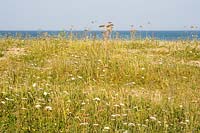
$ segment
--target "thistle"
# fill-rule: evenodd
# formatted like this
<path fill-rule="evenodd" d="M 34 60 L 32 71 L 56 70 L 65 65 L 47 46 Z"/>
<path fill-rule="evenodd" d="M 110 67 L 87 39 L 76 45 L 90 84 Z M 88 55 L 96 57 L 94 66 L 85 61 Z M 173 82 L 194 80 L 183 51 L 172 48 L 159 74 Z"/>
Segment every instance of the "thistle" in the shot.
<path fill-rule="evenodd" d="M 104 29 L 103 34 L 104 41 L 105 40 L 109 40 L 107 39 L 111 38 L 111 34 L 114 27 L 114 24 L 111 22 L 106 23 L 108 24 L 100 25 L 99 28 L 103 28 Z"/>

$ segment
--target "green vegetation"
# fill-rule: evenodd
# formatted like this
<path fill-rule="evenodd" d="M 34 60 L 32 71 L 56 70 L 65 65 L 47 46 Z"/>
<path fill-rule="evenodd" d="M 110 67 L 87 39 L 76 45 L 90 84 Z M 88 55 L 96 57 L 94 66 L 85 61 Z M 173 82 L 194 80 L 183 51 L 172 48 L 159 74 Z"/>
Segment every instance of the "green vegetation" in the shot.
<path fill-rule="evenodd" d="M 0 39 L 0 132 L 120 132 L 124 133 L 139 132 L 200 132 L 200 42 L 196 41 L 167 41 L 145 40 L 134 41 L 112 40 L 108 41 L 94 40 L 68 40 L 61 38 L 51 38 L 29 39 L 25 40 L 9 38 L 5 39 Z"/>

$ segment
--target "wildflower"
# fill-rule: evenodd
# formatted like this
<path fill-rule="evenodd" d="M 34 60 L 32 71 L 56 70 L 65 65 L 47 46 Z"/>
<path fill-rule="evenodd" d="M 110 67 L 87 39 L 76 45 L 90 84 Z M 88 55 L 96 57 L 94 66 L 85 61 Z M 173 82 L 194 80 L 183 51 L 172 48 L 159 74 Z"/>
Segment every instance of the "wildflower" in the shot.
<path fill-rule="evenodd" d="M 33 87 L 34 88 L 38 85 L 35 83 L 32 85 Z"/>
<path fill-rule="evenodd" d="M 143 67 L 140 69 L 145 70 L 145 68 Z"/>
<path fill-rule="evenodd" d="M 133 123 L 129 123 L 128 126 L 131 127 L 135 126 L 135 124 Z"/>
<path fill-rule="evenodd" d="M 171 97 L 168 97 L 168 100 L 171 100 Z"/>
<path fill-rule="evenodd" d="M 25 108 L 20 108 L 23 110 L 28 110 Z"/>
<path fill-rule="evenodd" d="M 186 123 L 189 123 L 189 120 L 185 120 Z"/>
<path fill-rule="evenodd" d="M 5 100 L 9 101 L 9 98 L 5 98 Z"/>
<path fill-rule="evenodd" d="M 99 124 L 93 124 L 93 126 L 99 126 Z"/>
<path fill-rule="evenodd" d="M 41 109 L 41 105 L 37 104 L 36 106 L 35 104 L 35 108 L 39 109 L 40 107 Z"/>
<path fill-rule="evenodd" d="M 80 126 L 85 126 L 89 124 L 86 122 L 82 123 L 80 123 Z"/>
<path fill-rule="evenodd" d="M 76 76 L 80 79 L 84 78 L 81 76 L 80 76 Z"/>
<path fill-rule="evenodd" d="M 181 121 L 180 124 L 185 125 L 186 125 L 186 123 Z"/>
<path fill-rule="evenodd" d="M 68 95 L 70 94 L 66 91 L 63 91 L 64 94 Z"/>
<path fill-rule="evenodd" d="M 120 102 L 120 106 L 125 106 L 125 104 L 121 103 Z"/>
<path fill-rule="evenodd" d="M 178 106 L 181 108 L 183 108 L 183 105 Z"/>
<path fill-rule="evenodd" d="M 157 117 L 152 116 L 149 118 L 154 121 L 158 120 L 155 118 Z"/>
<path fill-rule="evenodd" d="M 115 104 L 114 107 L 121 107 L 117 104 Z"/>
<path fill-rule="evenodd" d="M 123 117 L 126 117 L 128 115 L 126 114 L 122 114 Z"/>
<path fill-rule="evenodd" d="M 135 85 L 137 83 L 133 82 L 131 82 L 124 85 L 128 86 Z"/>
<path fill-rule="evenodd" d="M 46 96 L 49 94 L 46 92 L 44 92 L 43 95 Z"/>
<path fill-rule="evenodd" d="M 143 124 L 142 123 L 142 127 L 149 127 L 147 125 Z"/>
<path fill-rule="evenodd" d="M 1 101 L 2 104 L 5 104 L 5 101 Z"/>
<path fill-rule="evenodd" d="M 70 79 L 73 81 L 76 79 L 73 77 Z"/>
<path fill-rule="evenodd" d="M 47 111 L 52 111 L 52 107 L 50 106 L 46 106 L 45 109 Z"/>
<path fill-rule="evenodd" d="M 120 117 L 122 115 L 118 114 L 115 114 L 111 115 L 111 117 Z"/>
<path fill-rule="evenodd" d="M 100 98 L 97 97 L 92 100 L 96 101 L 100 101 Z"/>
<path fill-rule="evenodd" d="M 23 100 L 27 100 L 27 98 L 20 98 Z"/>
<path fill-rule="evenodd" d="M 110 127 L 104 127 L 104 130 L 110 130 Z"/>
<path fill-rule="evenodd" d="M 80 104 L 84 105 L 87 103 L 83 102 Z"/>
<path fill-rule="evenodd" d="M 5 98 L 5 100 L 10 101 L 14 101 L 14 99 Z"/>

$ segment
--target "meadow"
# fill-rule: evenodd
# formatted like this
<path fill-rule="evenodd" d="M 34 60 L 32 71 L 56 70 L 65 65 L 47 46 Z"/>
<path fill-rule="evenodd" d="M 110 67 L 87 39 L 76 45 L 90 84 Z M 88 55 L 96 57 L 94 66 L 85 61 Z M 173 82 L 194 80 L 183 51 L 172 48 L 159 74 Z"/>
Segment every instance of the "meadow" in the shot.
<path fill-rule="evenodd" d="M 72 133 L 76 132 L 91 133 L 109 132 L 126 133 L 139 132 L 160 133 L 164 132 L 168 133 L 188 133 L 192 132 L 196 133 L 200 132 L 200 42 L 195 40 L 164 41 L 151 39 L 137 40 L 126 40 L 116 39 L 104 41 L 88 39 L 84 40 L 68 39 L 60 37 L 55 38 L 51 37 L 30 39 L 10 38 L 0 38 L 0 132 L 67 132 Z"/>

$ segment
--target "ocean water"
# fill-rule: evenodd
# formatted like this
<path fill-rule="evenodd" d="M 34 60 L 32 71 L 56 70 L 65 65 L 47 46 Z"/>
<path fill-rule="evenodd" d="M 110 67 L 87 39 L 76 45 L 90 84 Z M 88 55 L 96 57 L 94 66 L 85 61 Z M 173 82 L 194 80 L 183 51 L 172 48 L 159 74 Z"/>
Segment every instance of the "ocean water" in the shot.
<path fill-rule="evenodd" d="M 91 31 L 87 32 L 81 31 L 71 31 L 73 32 L 67 31 L 0 31 L 0 38 L 7 37 L 14 37 L 31 38 L 35 38 L 40 37 L 45 34 L 43 33 L 48 33 L 49 36 L 56 37 L 59 35 L 61 35 L 67 38 L 68 37 L 69 37 L 72 33 L 74 37 L 80 39 L 85 38 L 85 36 L 88 36 L 88 38 L 94 38 L 101 39 L 102 37 L 102 32 L 100 31 Z M 198 39 L 199 41 L 200 37 L 200 31 L 137 31 L 134 38 L 139 39 L 152 38 L 160 40 L 175 40 Z M 112 36 L 112 38 L 129 39 L 131 38 L 130 31 L 113 31 Z"/>

